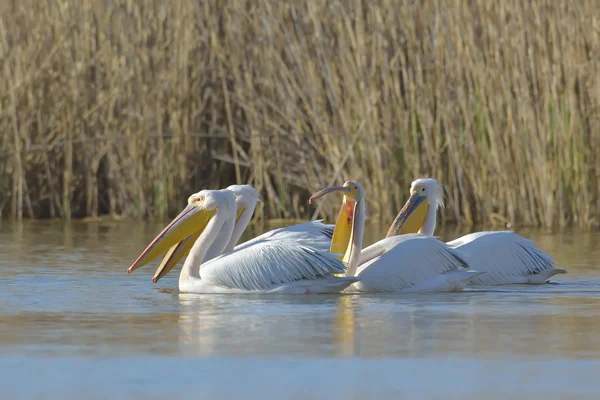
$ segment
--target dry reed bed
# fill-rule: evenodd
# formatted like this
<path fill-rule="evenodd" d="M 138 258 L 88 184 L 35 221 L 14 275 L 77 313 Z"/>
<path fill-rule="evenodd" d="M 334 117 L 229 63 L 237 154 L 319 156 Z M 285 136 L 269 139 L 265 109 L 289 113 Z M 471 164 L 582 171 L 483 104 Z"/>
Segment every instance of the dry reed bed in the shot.
<path fill-rule="evenodd" d="M 516 223 L 525 225 L 597 227 L 600 223 L 600 67 L 600 2 L 559 0 L 459 1 L 293 1 L 32 0 L 11 0 L 0 3 L 0 208 L 4 214 L 19 217 L 90 216 L 105 213 L 151 217 L 169 215 L 180 209 L 189 194 L 202 188 L 216 188 L 237 182 L 250 182 L 260 189 L 267 201 L 259 216 L 273 218 L 308 217 L 315 211 L 306 206 L 307 195 L 323 186 L 351 178 L 363 181 L 369 194 L 369 216 L 389 222 L 406 198 L 412 178 L 431 175 L 446 183 L 448 207 L 443 218 L 464 223 Z M 322 211 L 332 217 L 335 206 L 326 204 Z"/>

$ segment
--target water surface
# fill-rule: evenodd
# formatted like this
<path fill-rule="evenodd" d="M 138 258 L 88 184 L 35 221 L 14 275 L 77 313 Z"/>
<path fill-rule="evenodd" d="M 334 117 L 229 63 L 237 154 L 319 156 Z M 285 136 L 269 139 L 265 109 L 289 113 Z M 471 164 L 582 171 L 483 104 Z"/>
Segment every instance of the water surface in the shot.
<path fill-rule="evenodd" d="M 161 228 L 163 224 L 138 222 L 64 223 L 39 221 L 17 224 L 4 221 L 0 226 L 0 369 L 0 398 L 235 398 L 256 399 L 279 398 L 449 398 L 596 398 L 600 391 L 600 322 L 598 304 L 600 298 L 599 233 L 520 231 L 553 255 L 561 267 L 569 269 L 569 274 L 557 277 L 555 285 L 469 288 L 463 293 L 439 294 L 283 296 L 263 295 L 181 295 L 176 288 L 178 272 L 174 270 L 157 284 L 150 283 L 157 261 L 128 275 L 127 268 Z M 365 245 L 384 236 L 387 227 L 369 226 Z M 448 241 L 468 232 L 458 228 L 448 228 L 439 233 Z"/>

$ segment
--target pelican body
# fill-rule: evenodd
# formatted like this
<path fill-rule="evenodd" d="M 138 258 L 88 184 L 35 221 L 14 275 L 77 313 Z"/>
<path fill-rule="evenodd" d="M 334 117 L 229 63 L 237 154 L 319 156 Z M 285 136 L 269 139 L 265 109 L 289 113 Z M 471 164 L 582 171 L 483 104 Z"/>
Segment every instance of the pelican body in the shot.
<path fill-rule="evenodd" d="M 265 239 L 279 237 L 279 235 L 285 235 L 291 239 L 296 238 L 299 240 L 315 240 L 315 244 L 321 249 L 327 250 L 333 234 L 334 226 L 323 224 L 320 220 L 297 224 L 286 227 L 280 228 L 267 232 L 248 241 L 244 245 Z M 237 216 L 232 235 L 224 251 L 227 252 L 233 251 L 243 233 L 247 227 L 255 210 L 257 203 L 261 201 L 258 191 L 253 187 L 249 185 L 232 185 L 225 189 L 233 192 L 236 198 Z"/>
<path fill-rule="evenodd" d="M 189 253 L 183 265 L 179 280 L 179 291 L 195 293 L 274 293 L 299 294 L 337 293 L 358 280 L 354 277 L 335 277 L 345 271 L 345 265 L 328 251 L 321 250 L 330 242 L 325 234 L 320 238 L 299 238 L 292 233 L 271 232 L 270 236 L 244 243 L 229 252 L 224 252 L 233 237 L 237 214 L 236 197 L 232 190 L 203 190 L 189 197 L 187 207 L 151 242 L 129 269 L 130 272 L 148 263 L 166 251 L 167 255 L 155 273 L 154 281 L 163 276 L 174 266 L 173 259 L 187 254 L 183 248 L 189 247 Z"/>
<path fill-rule="evenodd" d="M 412 234 L 389 237 L 369 246 L 361 251 L 365 218 L 364 190 L 360 182 L 348 181 L 342 186 L 333 186 L 322 190 L 311 197 L 310 202 L 331 192 L 340 192 L 344 194 L 342 205 L 336 221 L 330 249 L 332 253 L 343 254 L 342 259 L 348 266 L 345 276 L 357 276 L 360 280 L 353 285 L 353 289 L 362 292 L 437 292 L 460 291 L 475 277 L 481 274 L 481 272 L 469 270 L 468 265 L 458 251 L 454 251 L 444 243 L 426 235 Z"/>
<path fill-rule="evenodd" d="M 490 286 L 512 284 L 543 284 L 556 274 L 564 274 L 568 271 L 553 268 L 553 259 L 546 253 L 537 248 L 532 241 L 521 236 L 511 231 L 483 231 L 469 234 L 447 243 L 450 247 L 461 251 L 464 255 L 471 268 L 485 273 L 473 279 L 471 284 Z M 415 232 L 421 233 L 432 237 L 435 231 L 437 209 L 444 206 L 443 199 L 443 188 L 436 180 L 429 178 L 412 181 L 409 199 L 394 221 L 387 234 L 387 238 L 400 234 Z"/>
<path fill-rule="evenodd" d="M 231 236 L 227 229 L 222 229 L 218 234 L 217 240 L 228 242 L 222 252 L 220 247 L 212 246 L 202 260 L 206 262 L 225 253 L 229 253 L 236 249 L 247 247 L 251 244 L 267 240 L 273 240 L 284 239 L 289 241 L 293 240 L 310 241 L 312 246 L 321 251 L 328 252 L 330 240 L 333 234 L 333 225 L 326 225 L 319 221 L 306 222 L 272 230 L 247 241 L 241 245 L 237 245 L 238 241 L 249 224 L 258 202 L 262 202 L 258 191 L 250 185 L 232 185 L 223 190 L 231 192 L 235 195 L 236 209 L 236 218 Z M 201 232 L 197 231 L 183 240 L 181 244 L 172 247 L 156 272 L 152 280 L 155 283 L 169 272 L 182 258 L 188 254 Z"/>

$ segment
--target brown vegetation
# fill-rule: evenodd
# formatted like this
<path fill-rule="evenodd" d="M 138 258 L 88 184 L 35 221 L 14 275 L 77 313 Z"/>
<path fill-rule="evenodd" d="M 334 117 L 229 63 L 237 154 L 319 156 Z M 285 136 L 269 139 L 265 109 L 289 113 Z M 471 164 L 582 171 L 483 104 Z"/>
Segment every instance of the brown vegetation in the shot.
<path fill-rule="evenodd" d="M 184 205 L 188 195 L 202 188 L 219 188 L 237 182 L 255 184 L 268 202 L 259 212 L 270 218 L 310 217 L 313 211 L 305 204 L 310 193 L 332 183 L 354 178 L 364 183 L 369 196 L 369 215 L 389 222 L 404 202 L 412 179 L 431 175 L 446 184 L 448 207 L 443 217 L 465 223 L 515 222 L 528 225 L 593 227 L 600 224 L 600 3 L 596 0 L 478 0 L 456 1 L 429 0 L 321 1 L 8 0 L 0 2 L 0 209 L 5 215 L 30 217 L 91 216 L 104 213 L 151 217 L 175 213 Z M 334 207 L 326 205 L 323 210 L 332 215 Z"/>

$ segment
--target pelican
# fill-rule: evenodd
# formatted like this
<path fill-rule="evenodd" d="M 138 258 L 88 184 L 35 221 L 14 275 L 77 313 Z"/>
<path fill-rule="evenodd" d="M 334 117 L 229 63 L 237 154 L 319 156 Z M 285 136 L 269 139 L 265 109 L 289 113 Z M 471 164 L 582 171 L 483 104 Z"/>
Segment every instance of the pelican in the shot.
<path fill-rule="evenodd" d="M 342 192 L 344 195 L 341 209 L 336 222 L 330 252 L 344 254 L 342 259 L 347 265 L 346 276 L 357 276 L 361 280 L 353 285 L 359 292 L 437 292 L 460 291 L 475 277 L 481 274 L 481 272 L 469 270 L 467 262 L 461 257 L 460 252 L 451 249 L 444 243 L 426 235 L 414 234 L 388 237 L 370 246 L 361 251 L 365 218 L 364 190 L 361 184 L 355 181 L 346 181 L 343 186 L 333 186 L 322 190 L 311 197 L 309 202 L 332 192 Z"/>
<path fill-rule="evenodd" d="M 536 247 L 531 240 L 525 238 L 511 231 L 483 231 L 469 234 L 447 243 L 451 247 L 463 252 L 471 268 L 486 273 L 473 279 L 472 284 L 489 286 L 511 284 L 543 284 L 554 275 L 568 273 L 564 269 L 553 269 L 553 262 L 550 256 Z M 442 185 L 432 178 L 414 180 L 411 186 L 409 199 L 398 215 L 390 228 L 386 237 L 391 237 L 397 234 L 416 232 L 433 236 L 436 226 L 436 213 L 438 208 L 444 206 Z"/>
<path fill-rule="evenodd" d="M 254 243 L 266 240 L 275 240 L 283 238 L 290 240 L 313 240 L 312 246 L 321 251 L 328 251 L 330 242 L 333 232 L 333 225 L 326 225 L 319 221 L 306 222 L 272 230 L 256 237 L 240 245 L 236 246 L 239 240 L 249 223 L 258 202 L 262 202 L 259 192 L 250 185 L 232 185 L 223 190 L 231 191 L 235 196 L 236 207 L 237 211 L 233 231 L 230 236 L 225 230 L 219 233 L 224 236 L 221 240 L 228 240 L 227 244 L 221 253 L 216 252 L 217 247 L 211 247 L 203 259 L 204 263 L 224 253 L 228 253 L 242 246 L 248 246 Z M 177 244 L 170 249 L 152 280 L 154 284 L 167 274 L 182 258 L 188 254 L 201 232 L 198 231 L 184 239 L 181 244 Z M 130 273 L 136 268 L 130 268 Z M 204 193 L 199 191 L 198 195 Z"/>
<path fill-rule="evenodd" d="M 183 245 L 189 237 L 196 238 L 180 272 L 179 287 L 180 292 L 203 293 L 271 293 L 302 294 L 335 293 L 358 281 L 357 277 L 336 277 L 332 275 L 344 273 L 345 265 L 328 252 L 319 251 L 312 244 L 318 240 L 306 240 L 290 239 L 284 235 L 276 240 L 262 240 L 243 245 L 231 252 L 221 255 L 228 244 L 233 232 L 237 209 L 235 195 L 230 190 L 204 190 L 188 198 L 188 205 L 148 246 L 128 270 L 131 271 L 153 260 L 168 249 L 167 260 L 176 246 Z M 163 265 L 168 265 L 168 261 L 160 266 L 157 275 L 162 276 Z"/>
<path fill-rule="evenodd" d="M 233 232 L 229 242 L 224 251 L 227 252 L 233 251 L 243 233 L 248 226 L 257 204 L 261 199 L 258 191 L 250 185 L 232 185 L 225 189 L 233 192 L 236 198 L 237 214 L 237 218 Z M 329 248 L 329 241 L 332 237 L 333 233 L 333 225 L 327 225 L 318 220 L 293 225 L 286 227 L 273 230 L 259 236 L 245 243 L 276 237 L 282 234 L 301 239 L 318 239 L 319 244 L 326 243 L 326 247 Z"/>

